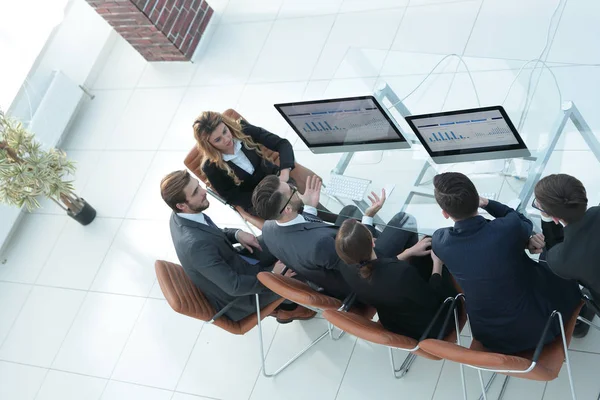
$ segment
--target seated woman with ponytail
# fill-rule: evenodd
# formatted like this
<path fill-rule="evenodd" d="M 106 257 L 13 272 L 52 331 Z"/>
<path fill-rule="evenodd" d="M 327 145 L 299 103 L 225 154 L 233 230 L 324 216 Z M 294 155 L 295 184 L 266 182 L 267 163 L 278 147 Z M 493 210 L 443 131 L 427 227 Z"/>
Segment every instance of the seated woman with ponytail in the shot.
<path fill-rule="evenodd" d="M 217 112 L 205 111 L 193 123 L 194 134 L 202 159 L 201 168 L 215 190 L 221 196 L 230 204 L 240 206 L 253 215 L 251 196 L 254 189 L 263 178 L 268 175 L 279 175 L 280 180 L 287 182 L 291 171 L 295 164 L 293 149 L 289 141 L 269 132 L 262 128 L 252 125 L 241 119 L 237 121 Z M 280 166 L 276 165 L 262 153 L 259 144 L 280 154 Z"/>
<path fill-rule="evenodd" d="M 342 275 L 356 296 L 358 301 L 376 308 L 380 321 L 385 328 L 393 332 L 419 340 L 429 325 L 437 311 L 447 297 L 453 297 L 457 294 L 450 275 L 442 263 L 430 250 L 431 238 L 425 238 L 395 257 L 385 257 L 377 254 L 374 247 L 374 241 L 370 231 L 358 221 L 349 218 L 341 226 L 337 234 L 335 242 L 337 255 L 348 265 L 341 270 Z M 443 317 L 439 319 L 430 332 L 428 337 L 437 337 L 443 323 Z M 454 324 L 449 324 L 448 331 L 452 330 Z"/>

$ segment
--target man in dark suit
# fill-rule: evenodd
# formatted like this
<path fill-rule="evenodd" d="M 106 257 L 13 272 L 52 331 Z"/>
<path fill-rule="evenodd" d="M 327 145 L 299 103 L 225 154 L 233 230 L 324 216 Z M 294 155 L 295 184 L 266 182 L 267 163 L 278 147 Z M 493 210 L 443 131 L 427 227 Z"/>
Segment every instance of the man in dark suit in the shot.
<path fill-rule="evenodd" d="M 542 179 L 536 184 L 534 205 L 541 211 L 543 232 L 546 248 L 545 260 L 552 271 L 563 278 L 577 281 L 587 289 L 595 300 L 600 300 L 600 248 L 597 243 L 600 232 L 600 207 L 596 206 L 587 209 L 588 203 L 586 190 L 582 183 L 575 177 L 565 174 L 553 174 Z M 578 338 L 586 334 L 589 329 L 589 325 L 583 323 L 576 327 L 576 331 Z M 582 314 L 586 319 L 591 320 L 594 314 L 591 308 L 583 310 Z"/>
<path fill-rule="evenodd" d="M 187 170 L 171 172 L 161 182 L 161 196 L 173 211 L 170 222 L 170 228 L 177 255 L 187 275 L 206 297 L 216 310 L 220 310 L 232 301 L 238 299 L 233 307 L 228 310 L 225 315 L 236 322 L 256 311 L 255 294 L 259 294 L 262 307 L 280 298 L 259 282 L 256 276 L 259 272 L 271 270 L 277 260 L 269 253 L 263 250 L 260 239 L 238 229 L 220 229 L 204 212 L 209 206 L 206 190 L 201 187 L 197 179 L 192 179 Z M 291 306 L 279 308 L 276 316 L 279 323 L 286 323 L 296 319 L 308 319 L 316 314 L 302 307 Z M 240 253 L 233 247 L 232 243 L 239 243 L 246 249 Z M 282 266 L 280 262 L 272 272 L 282 273 Z"/>
<path fill-rule="evenodd" d="M 569 318 L 580 301 L 579 289 L 576 283 L 564 280 L 555 275 L 543 263 L 537 264 L 524 251 L 532 234 L 533 224 L 525 216 L 498 202 L 479 197 L 477 190 L 469 178 L 462 174 L 450 172 L 437 175 L 434 179 L 434 194 L 444 216 L 455 221 L 454 227 L 439 229 L 433 235 L 432 250 L 445 264 L 465 294 L 466 306 L 474 337 L 490 350 L 510 354 L 534 348 L 539 341 L 547 321 L 553 310 L 559 310 L 565 319 Z M 559 326 L 555 322 L 544 340 L 547 344 L 560 334 Z M 478 214 L 478 206 L 484 209 L 496 219 L 489 221 Z"/>
<path fill-rule="evenodd" d="M 339 271 L 347 265 L 338 257 L 335 248 L 335 237 L 342 222 L 348 218 L 361 218 L 361 212 L 355 206 L 347 206 L 340 213 L 335 225 L 325 223 L 317 216 L 316 207 L 320 199 L 321 180 L 315 176 L 308 177 L 305 193 L 301 196 L 295 187 L 279 180 L 276 176 L 268 176 L 258 185 L 253 194 L 253 206 L 258 215 L 266 220 L 263 229 L 263 239 L 270 252 L 292 269 L 301 277 L 323 288 L 326 294 L 342 299 L 352 292 Z M 395 216 L 380 235 L 373 227 L 373 218 L 385 203 L 385 191 L 380 197 L 373 193 L 371 199 L 372 205 L 365 212 L 362 221 L 377 238 L 375 251 L 385 256 L 395 256 L 417 243 L 416 224 L 414 218 L 401 212 Z"/>

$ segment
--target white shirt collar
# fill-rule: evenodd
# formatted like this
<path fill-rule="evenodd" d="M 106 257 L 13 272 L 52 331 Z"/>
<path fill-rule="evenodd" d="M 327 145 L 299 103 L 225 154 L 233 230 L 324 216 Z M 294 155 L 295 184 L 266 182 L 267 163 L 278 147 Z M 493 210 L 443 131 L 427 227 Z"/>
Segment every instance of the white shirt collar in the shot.
<path fill-rule="evenodd" d="M 208 225 L 206 221 L 205 217 L 203 213 L 177 213 L 177 215 L 183 218 L 196 222 L 203 224 Z"/>
<path fill-rule="evenodd" d="M 305 223 L 306 221 L 306 219 L 300 214 L 298 214 L 296 218 L 287 222 L 282 223 L 277 221 L 276 222 L 278 226 L 290 226 L 295 225 L 301 223 Z"/>
<path fill-rule="evenodd" d="M 239 156 L 240 153 L 242 148 L 242 144 L 240 140 L 234 139 L 234 154 L 223 154 L 223 160 L 227 162 Z"/>

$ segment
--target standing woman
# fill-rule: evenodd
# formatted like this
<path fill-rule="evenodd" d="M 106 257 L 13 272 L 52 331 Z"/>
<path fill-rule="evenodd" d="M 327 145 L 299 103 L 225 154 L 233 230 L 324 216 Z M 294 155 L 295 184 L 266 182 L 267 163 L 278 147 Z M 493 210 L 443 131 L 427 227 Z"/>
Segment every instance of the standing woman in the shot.
<path fill-rule="evenodd" d="M 286 182 L 290 179 L 290 171 L 294 168 L 295 162 L 292 145 L 286 140 L 262 128 L 250 124 L 242 119 L 236 121 L 218 112 L 210 111 L 204 111 L 193 123 L 194 134 L 202 161 L 200 167 L 218 194 L 224 198 L 227 203 L 236 206 L 240 206 L 248 212 L 254 215 L 251 198 L 253 190 L 266 175 L 279 175 L 280 180 Z M 279 153 L 280 165 L 274 164 L 261 150 L 258 145 L 262 145 L 268 149 Z"/>

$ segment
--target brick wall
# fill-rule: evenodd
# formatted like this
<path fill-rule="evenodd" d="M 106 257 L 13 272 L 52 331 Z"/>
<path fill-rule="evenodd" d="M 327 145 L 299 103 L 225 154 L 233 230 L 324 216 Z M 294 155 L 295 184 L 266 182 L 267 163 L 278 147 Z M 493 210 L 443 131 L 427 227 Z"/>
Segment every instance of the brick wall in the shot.
<path fill-rule="evenodd" d="M 148 61 L 189 61 L 197 47 L 213 13 L 212 9 L 205 0 L 86 0 L 104 19 Z"/>

